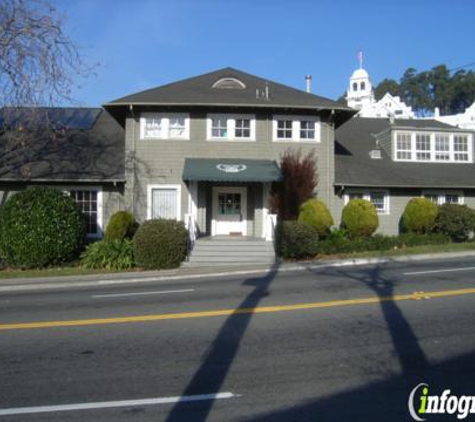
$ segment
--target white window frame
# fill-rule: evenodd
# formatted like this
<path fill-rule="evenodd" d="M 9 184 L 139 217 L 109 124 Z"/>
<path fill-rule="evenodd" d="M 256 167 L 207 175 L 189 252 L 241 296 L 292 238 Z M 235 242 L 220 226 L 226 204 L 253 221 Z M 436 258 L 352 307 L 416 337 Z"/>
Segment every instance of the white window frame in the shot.
<path fill-rule="evenodd" d="M 284 142 L 315 143 L 321 143 L 321 119 L 317 116 L 307 115 L 296 116 L 298 115 L 274 115 L 272 123 L 272 138 L 273 142 Z M 292 121 L 292 138 L 278 138 L 278 122 L 283 120 L 288 120 Z M 300 134 L 302 121 L 307 121 L 314 122 L 315 125 L 314 130 L 314 139 L 308 138 L 301 138 Z"/>
<path fill-rule="evenodd" d="M 473 134 L 468 133 L 446 132 L 410 131 L 406 130 L 399 130 L 394 131 L 393 140 L 393 161 L 409 162 L 434 163 L 468 164 L 473 163 Z M 428 151 L 424 151 L 416 149 L 416 141 L 417 135 L 428 135 L 430 139 L 429 138 L 430 147 Z M 460 136 L 467 137 L 467 152 L 459 152 L 454 150 L 454 142 L 455 138 Z M 449 140 L 449 147 L 448 151 L 436 151 L 436 136 L 447 136 Z M 410 135 L 410 149 L 406 150 L 399 150 L 397 147 L 397 141 L 398 135 Z M 467 161 L 457 160 L 455 158 L 456 154 L 465 154 L 469 157 Z M 398 152 L 405 152 L 410 154 L 412 158 L 398 158 Z M 429 153 L 429 159 L 418 159 L 416 154 L 425 153 Z M 447 156 L 448 154 L 449 159 L 437 159 L 436 155 L 443 156 Z"/>
<path fill-rule="evenodd" d="M 421 192 L 421 197 L 433 196 L 437 196 L 437 205 L 442 205 L 446 203 L 446 196 L 449 195 L 457 195 L 459 199 L 458 202 L 459 205 L 464 205 L 464 192 L 461 190 L 429 190 L 429 189 Z"/>
<path fill-rule="evenodd" d="M 190 140 L 190 115 L 187 113 L 165 113 L 143 112 L 140 117 L 140 140 L 168 140 L 185 141 Z M 185 127 L 183 136 L 179 137 L 170 137 L 170 118 L 183 118 L 185 121 Z M 161 132 L 160 136 L 146 136 L 146 120 L 150 118 L 161 119 Z"/>
<path fill-rule="evenodd" d="M 181 192 L 182 188 L 181 184 L 147 184 L 147 220 L 152 219 L 152 194 L 153 190 L 158 189 L 175 189 L 177 192 L 177 202 L 176 206 L 177 212 L 176 221 L 182 221 L 181 208 Z"/>
<path fill-rule="evenodd" d="M 346 205 L 350 200 L 350 195 L 361 195 L 363 200 L 364 199 L 371 202 L 371 194 L 378 193 L 382 193 L 384 196 L 384 209 L 382 210 L 377 209 L 376 208 L 378 215 L 390 215 L 390 197 L 388 189 L 349 189 L 345 191 L 344 198 L 344 204 Z"/>
<path fill-rule="evenodd" d="M 251 114 L 240 114 L 218 113 L 207 114 L 207 141 L 226 142 L 256 142 L 256 119 L 255 115 Z M 216 118 L 225 119 L 227 123 L 227 137 L 214 137 L 212 134 L 212 120 Z M 250 120 L 250 137 L 236 137 L 236 120 Z"/>

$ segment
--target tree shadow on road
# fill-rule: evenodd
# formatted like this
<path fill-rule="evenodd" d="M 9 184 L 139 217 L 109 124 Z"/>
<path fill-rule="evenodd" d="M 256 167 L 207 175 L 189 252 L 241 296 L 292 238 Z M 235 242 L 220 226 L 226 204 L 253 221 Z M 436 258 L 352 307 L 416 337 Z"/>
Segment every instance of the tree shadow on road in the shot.
<path fill-rule="evenodd" d="M 268 287 L 274 279 L 278 271 L 279 264 L 275 263 L 266 275 L 262 277 L 246 279 L 242 284 L 255 287 L 227 319 L 221 328 L 216 338 L 213 342 L 205 359 L 181 395 L 186 396 L 201 394 L 213 394 L 219 392 L 238 352 L 241 341 L 244 337 L 253 315 L 252 310 L 256 308 L 263 299 L 269 295 Z M 200 402 L 199 406 L 193 406 L 192 414 L 187 414 L 190 404 L 185 402 L 179 402 L 174 406 L 166 420 L 167 422 L 188 421 L 200 422 L 206 420 L 214 404 L 213 400 Z"/>

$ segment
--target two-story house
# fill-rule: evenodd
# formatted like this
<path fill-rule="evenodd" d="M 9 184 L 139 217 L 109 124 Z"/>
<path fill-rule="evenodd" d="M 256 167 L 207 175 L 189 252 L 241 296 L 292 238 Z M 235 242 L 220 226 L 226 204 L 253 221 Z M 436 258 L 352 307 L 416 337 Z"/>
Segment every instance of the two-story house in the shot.
<path fill-rule="evenodd" d="M 318 158 L 319 185 L 318 194 L 331 208 L 334 203 L 334 148 L 335 128 L 350 118 L 354 111 L 333 101 L 230 68 L 221 70 L 138 93 L 107 103 L 104 107 L 125 129 L 125 148 L 126 154 L 124 199 L 126 208 L 132 210 L 139 221 L 152 218 L 168 218 L 195 222 L 199 234 L 208 236 L 237 234 L 252 237 L 265 237 L 270 185 L 281 178 L 278 163 L 281 154 L 289 148 L 301 148 L 303 153 L 314 149 Z"/>

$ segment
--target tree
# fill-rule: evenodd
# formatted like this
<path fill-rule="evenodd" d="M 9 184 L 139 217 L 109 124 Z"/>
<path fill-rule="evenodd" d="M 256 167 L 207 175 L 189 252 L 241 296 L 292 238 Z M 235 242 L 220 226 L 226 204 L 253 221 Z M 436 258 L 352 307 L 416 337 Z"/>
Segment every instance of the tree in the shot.
<path fill-rule="evenodd" d="M 14 169 L 19 169 L 22 177 L 28 180 L 29 174 L 28 166 L 31 161 L 31 146 L 34 141 L 36 150 L 41 150 L 41 144 L 59 142 L 66 137 L 65 126 L 54 125 L 54 111 L 43 108 L 72 102 L 71 89 L 76 78 L 87 77 L 95 66 L 87 66 L 80 54 L 78 46 L 65 33 L 63 20 L 58 14 L 53 5 L 46 0 L 1 0 L 0 5 L 0 105 L 1 109 L 0 122 L 1 135 L 0 150 L 0 175 L 4 175 Z"/>
<path fill-rule="evenodd" d="M 280 166 L 283 178 L 281 182 L 275 183 L 272 187 L 270 208 L 277 213 L 279 219 L 284 220 L 296 220 L 299 214 L 300 206 L 308 199 L 313 197 L 315 188 L 318 184 L 318 177 L 315 151 L 311 150 L 308 154 L 302 157 L 302 151 L 289 149 L 282 155 Z"/>
<path fill-rule="evenodd" d="M 400 96 L 400 87 L 398 82 L 393 79 L 388 79 L 386 78 L 378 84 L 378 85 L 375 89 L 375 97 L 377 101 L 381 100 L 387 92 L 394 96 Z"/>

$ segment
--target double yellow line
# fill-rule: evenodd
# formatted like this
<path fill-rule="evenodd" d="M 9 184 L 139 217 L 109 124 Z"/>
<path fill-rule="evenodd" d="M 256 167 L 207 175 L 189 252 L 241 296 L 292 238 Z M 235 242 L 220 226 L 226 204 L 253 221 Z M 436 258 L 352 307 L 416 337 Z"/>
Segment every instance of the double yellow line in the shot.
<path fill-rule="evenodd" d="M 475 288 L 465 288 L 467 289 L 450 290 L 427 292 L 417 292 L 409 294 L 389 296 L 385 297 L 376 297 L 320 302 L 306 303 L 290 305 L 270 306 L 265 306 L 253 308 L 242 308 L 179 313 L 157 314 L 137 316 L 91 319 L 50 321 L 19 323 L 0 324 L 0 331 L 27 329 L 85 326 L 130 323 L 135 323 L 171 320 L 201 318 L 238 315 L 247 314 L 259 314 L 328 308 L 381 303 L 391 301 L 400 301 L 415 300 L 437 298 L 475 294 Z"/>

